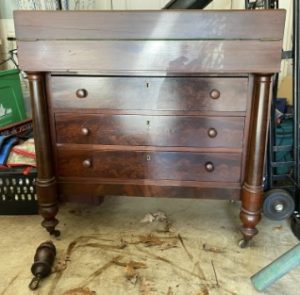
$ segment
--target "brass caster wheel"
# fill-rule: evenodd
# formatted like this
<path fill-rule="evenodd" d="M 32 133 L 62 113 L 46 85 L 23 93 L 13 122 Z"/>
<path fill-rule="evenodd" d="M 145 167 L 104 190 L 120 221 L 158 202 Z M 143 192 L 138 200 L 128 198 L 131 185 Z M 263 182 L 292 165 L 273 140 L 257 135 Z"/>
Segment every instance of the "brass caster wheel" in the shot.
<path fill-rule="evenodd" d="M 238 246 L 243 249 L 248 247 L 249 245 L 249 240 L 243 239 L 242 239 L 238 242 Z"/>

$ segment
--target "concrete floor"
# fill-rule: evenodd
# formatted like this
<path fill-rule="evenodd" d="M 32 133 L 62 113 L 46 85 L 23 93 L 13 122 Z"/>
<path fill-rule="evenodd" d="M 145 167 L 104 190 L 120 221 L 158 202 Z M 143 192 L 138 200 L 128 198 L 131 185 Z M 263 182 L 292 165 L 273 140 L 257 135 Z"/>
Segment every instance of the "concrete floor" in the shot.
<path fill-rule="evenodd" d="M 0 216 L 0 295 L 24 295 L 28 294 L 53 295 L 129 294 L 188 295 L 249 295 L 262 294 L 255 291 L 249 279 L 251 275 L 296 244 L 298 240 L 292 235 L 287 221 L 277 222 L 263 219 L 259 226 L 260 233 L 254 240 L 250 248 L 240 249 L 237 245 L 240 235 L 238 230 L 239 224 L 239 204 L 220 201 L 178 199 L 124 198 L 105 198 L 105 202 L 96 208 L 88 205 L 68 204 L 62 205 L 59 214 L 61 237 L 54 241 L 57 248 L 57 257 L 53 274 L 42 282 L 40 288 L 34 293 L 27 288 L 32 277 L 30 270 L 36 247 L 50 238 L 40 226 L 40 216 Z M 299 295 L 300 283 L 300 268 L 291 272 L 271 287 L 263 294 Z M 164 211 L 168 219 L 149 223 L 140 222 L 148 212 Z"/>

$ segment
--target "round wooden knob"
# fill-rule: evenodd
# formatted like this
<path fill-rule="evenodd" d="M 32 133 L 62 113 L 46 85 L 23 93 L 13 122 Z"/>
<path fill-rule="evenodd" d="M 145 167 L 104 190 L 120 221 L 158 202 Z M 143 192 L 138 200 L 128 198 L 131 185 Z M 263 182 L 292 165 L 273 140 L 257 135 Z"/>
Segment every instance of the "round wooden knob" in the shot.
<path fill-rule="evenodd" d="M 92 165 L 92 161 L 89 159 L 87 159 L 83 161 L 82 164 L 84 168 L 90 168 Z"/>
<path fill-rule="evenodd" d="M 208 131 L 208 136 L 211 138 L 215 138 L 217 135 L 217 130 L 214 128 L 210 128 Z"/>
<path fill-rule="evenodd" d="M 207 172 L 212 172 L 214 170 L 214 166 L 213 163 L 209 162 L 208 161 L 205 165 L 205 168 Z"/>
<path fill-rule="evenodd" d="M 216 89 L 213 89 L 210 93 L 210 97 L 213 99 L 218 99 L 220 96 L 220 91 Z"/>
<path fill-rule="evenodd" d="M 82 128 L 81 130 L 81 134 L 85 136 L 89 135 L 90 132 L 88 128 Z"/>
<path fill-rule="evenodd" d="M 88 93 L 86 89 L 78 89 L 76 92 L 76 96 L 79 98 L 83 98 L 87 97 Z"/>

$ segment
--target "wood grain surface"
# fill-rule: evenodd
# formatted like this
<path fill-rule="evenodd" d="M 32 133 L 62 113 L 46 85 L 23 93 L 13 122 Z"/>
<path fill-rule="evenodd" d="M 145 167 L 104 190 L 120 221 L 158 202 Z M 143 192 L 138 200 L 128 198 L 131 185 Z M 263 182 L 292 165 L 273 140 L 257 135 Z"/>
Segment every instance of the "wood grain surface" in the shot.
<path fill-rule="evenodd" d="M 137 75 L 139 72 L 150 71 L 173 73 L 250 73 L 271 73 L 278 72 L 280 68 L 282 41 L 240 40 L 206 40 L 200 41 L 180 40 L 162 41 L 152 40 L 148 41 L 134 40 L 130 41 L 76 40 L 40 40 L 36 41 L 18 41 L 19 52 L 18 57 L 20 68 L 26 71 L 96 71 L 100 69 L 111 75 L 117 75 L 119 71 Z"/>
<path fill-rule="evenodd" d="M 248 78 L 237 78 L 221 77 L 217 78 L 177 77 L 105 77 L 73 76 L 55 76 L 51 78 L 51 86 L 52 104 L 55 109 L 71 108 L 76 109 L 85 109 L 89 108 L 102 109 L 141 110 L 168 110 L 199 111 L 216 111 L 220 112 L 231 111 L 240 111 L 244 112 L 246 109 Z M 85 89 L 88 95 L 84 98 L 79 98 L 75 95 L 78 89 Z M 218 98 L 214 99 L 211 95 L 214 90 L 220 93 Z"/>
<path fill-rule="evenodd" d="M 186 180 L 193 181 L 209 181 L 240 182 L 240 176 L 241 154 L 231 154 L 213 153 L 209 154 L 186 152 L 171 152 L 117 151 L 110 151 L 92 150 L 88 151 L 79 149 L 68 149 L 66 145 L 64 149 L 58 149 L 58 163 L 57 172 L 59 176 L 95 177 L 106 178 L 131 179 L 138 179 L 177 180 L 182 181 Z M 205 167 L 208 163 L 212 163 L 214 167 L 212 172 L 208 172 Z M 90 161 L 90 166 L 86 167 L 83 161 Z"/>
<path fill-rule="evenodd" d="M 115 39 L 127 39 L 131 40 L 140 39 L 162 39 L 166 40 L 171 39 L 182 39 L 186 40 L 195 39 L 217 39 L 226 40 L 230 39 L 245 40 L 282 40 L 285 14 L 285 10 L 237 11 L 223 11 L 180 10 L 174 11 L 163 10 L 161 11 L 69 11 L 15 11 L 14 15 L 16 30 L 16 35 L 18 40 L 43 40 L 88 39 L 92 40 Z"/>
<path fill-rule="evenodd" d="M 244 117 L 225 117 L 171 116 L 120 115 L 104 115 L 68 113 L 60 113 L 55 116 L 56 133 L 57 143 L 93 144 L 110 145 L 160 146 L 185 147 L 199 147 L 242 148 L 244 126 Z"/>

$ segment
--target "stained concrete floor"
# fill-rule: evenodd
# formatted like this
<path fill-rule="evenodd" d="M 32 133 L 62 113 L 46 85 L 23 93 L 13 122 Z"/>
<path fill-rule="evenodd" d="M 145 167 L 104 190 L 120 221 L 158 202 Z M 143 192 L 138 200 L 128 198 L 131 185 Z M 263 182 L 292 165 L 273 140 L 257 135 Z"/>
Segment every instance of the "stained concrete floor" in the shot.
<path fill-rule="evenodd" d="M 36 247 L 42 242 L 49 240 L 49 236 L 40 226 L 40 216 L 0 216 L 0 295 L 24 295 L 28 294 L 53 295 L 126 294 L 191 295 L 249 295 L 262 294 L 255 291 L 251 284 L 249 277 L 281 254 L 297 244 L 297 239 L 292 235 L 287 221 L 275 222 L 264 218 L 259 226 L 260 232 L 248 249 L 241 249 L 236 245 L 239 238 L 239 203 L 230 203 L 226 201 L 191 200 L 183 199 L 127 198 L 110 197 L 105 199 L 104 203 L 97 207 L 87 205 L 69 204 L 62 205 L 59 214 L 61 237 L 53 241 L 57 248 L 57 255 L 53 274 L 42 282 L 40 288 L 32 293 L 27 287 L 32 277 L 30 270 Z M 271 287 L 263 294 L 299 295 L 300 285 L 300 268 L 291 272 Z M 149 223 L 140 223 L 147 213 L 154 213 L 159 211 L 164 212 L 168 219 Z"/>

